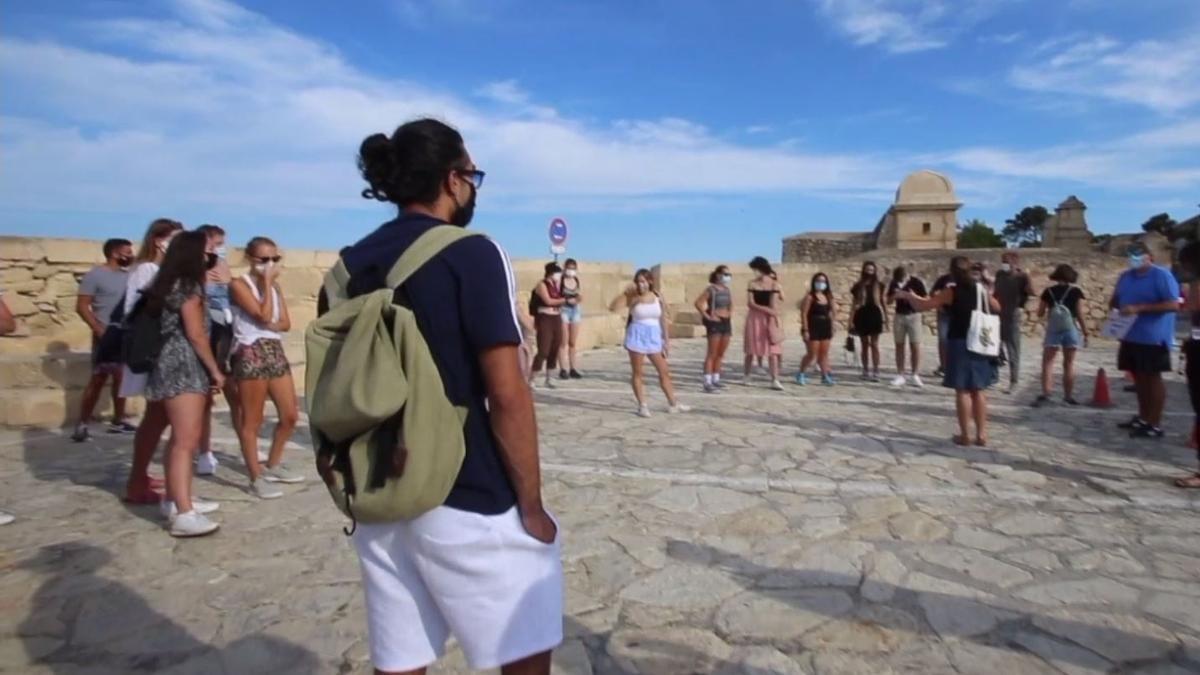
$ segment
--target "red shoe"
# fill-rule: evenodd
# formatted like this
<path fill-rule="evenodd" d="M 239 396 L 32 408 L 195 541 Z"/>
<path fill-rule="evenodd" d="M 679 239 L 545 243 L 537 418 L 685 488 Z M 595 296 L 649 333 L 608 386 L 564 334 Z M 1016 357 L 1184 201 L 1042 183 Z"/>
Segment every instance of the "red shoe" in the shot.
<path fill-rule="evenodd" d="M 147 485 L 139 487 L 129 487 L 123 500 L 127 503 L 144 505 L 157 504 L 161 502 L 163 498 L 162 493 L 153 489 Z"/>

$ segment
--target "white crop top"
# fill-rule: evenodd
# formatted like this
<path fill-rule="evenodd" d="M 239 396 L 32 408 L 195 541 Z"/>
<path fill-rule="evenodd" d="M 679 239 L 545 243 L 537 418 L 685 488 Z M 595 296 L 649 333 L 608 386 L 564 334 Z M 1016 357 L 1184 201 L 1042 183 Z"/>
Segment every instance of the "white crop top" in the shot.
<path fill-rule="evenodd" d="M 630 311 L 631 321 L 639 323 L 658 324 L 662 315 L 662 311 L 661 300 L 657 299 L 651 302 L 639 302 L 631 306 Z"/>
<path fill-rule="evenodd" d="M 233 325 L 235 341 L 237 345 L 251 345 L 261 339 L 268 339 L 281 340 L 282 337 L 280 333 L 266 329 L 258 320 L 235 303 L 232 308 L 234 318 Z M 247 274 L 239 278 L 248 285 L 256 301 L 261 302 L 262 298 L 256 283 L 251 275 Z M 280 314 L 280 300 L 273 285 L 271 291 L 273 305 L 272 322 L 278 321 Z"/>

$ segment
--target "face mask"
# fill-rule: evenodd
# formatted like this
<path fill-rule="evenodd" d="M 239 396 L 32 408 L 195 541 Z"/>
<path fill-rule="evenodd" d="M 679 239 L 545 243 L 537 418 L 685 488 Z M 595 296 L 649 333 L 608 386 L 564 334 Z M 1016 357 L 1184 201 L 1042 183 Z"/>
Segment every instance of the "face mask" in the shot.
<path fill-rule="evenodd" d="M 827 290 L 828 286 L 827 282 L 821 281 L 817 281 L 814 286 L 815 290 L 819 292 L 823 292 Z"/>
<path fill-rule="evenodd" d="M 564 273 L 565 276 L 570 278 L 574 278 L 578 272 L 574 269 L 567 269 Z"/>
<path fill-rule="evenodd" d="M 869 278 L 872 278 L 876 276 L 876 271 L 872 269 L 870 269 L 865 271 L 865 276 Z"/>
<path fill-rule="evenodd" d="M 133 261 L 133 257 L 121 257 L 117 259 L 117 263 L 120 267 L 125 268 L 129 267 Z"/>
<path fill-rule="evenodd" d="M 258 273 L 265 275 L 269 270 L 273 268 L 274 264 L 272 261 L 267 263 L 260 263 L 253 265 L 253 270 Z"/>
<path fill-rule="evenodd" d="M 1012 271 L 1012 267 L 1011 264 L 1007 263 L 1002 263 L 1000 267 L 1000 270 L 1007 273 Z"/>
<path fill-rule="evenodd" d="M 217 256 L 222 260 L 226 259 L 227 255 L 227 248 L 224 244 L 216 247 L 214 251 Z"/>
<path fill-rule="evenodd" d="M 213 269 L 216 266 L 219 259 L 216 253 L 212 253 L 206 252 L 206 269 L 209 270 Z"/>
<path fill-rule="evenodd" d="M 1145 261 L 1145 257 L 1142 255 L 1129 255 L 1129 265 L 1131 269 L 1139 269 L 1144 265 Z"/>
<path fill-rule="evenodd" d="M 551 275 L 552 281 L 557 284 L 561 282 L 563 275 L 562 273 L 555 273 Z"/>
<path fill-rule="evenodd" d="M 721 283 L 725 285 L 729 285 L 732 281 L 732 276 L 729 274 L 725 274 L 720 276 Z"/>
<path fill-rule="evenodd" d="M 472 219 L 476 203 L 476 192 L 474 186 L 471 184 L 471 195 L 465 204 L 457 207 L 450 219 L 451 224 L 464 228 L 468 226 Z"/>

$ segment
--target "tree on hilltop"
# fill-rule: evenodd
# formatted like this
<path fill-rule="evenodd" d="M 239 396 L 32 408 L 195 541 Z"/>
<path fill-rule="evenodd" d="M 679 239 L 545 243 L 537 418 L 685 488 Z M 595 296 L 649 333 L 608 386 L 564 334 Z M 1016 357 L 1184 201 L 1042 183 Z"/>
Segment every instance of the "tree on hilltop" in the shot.
<path fill-rule="evenodd" d="M 966 223 L 960 225 L 957 244 L 959 249 L 1001 248 L 1005 247 L 1005 240 L 990 226 L 984 221 L 977 219 L 972 219 Z"/>
<path fill-rule="evenodd" d="M 1177 234 L 1174 229 L 1178 223 L 1174 220 L 1166 213 L 1160 213 L 1151 217 L 1141 225 L 1143 231 L 1149 233 L 1159 233 L 1173 240 L 1177 238 Z"/>
<path fill-rule="evenodd" d="M 1050 216 L 1048 211 L 1044 206 L 1036 205 L 1024 208 L 1012 218 L 1006 220 L 1006 224 L 1000 235 L 1011 244 L 1021 248 L 1041 247 L 1043 241 L 1045 224 Z"/>

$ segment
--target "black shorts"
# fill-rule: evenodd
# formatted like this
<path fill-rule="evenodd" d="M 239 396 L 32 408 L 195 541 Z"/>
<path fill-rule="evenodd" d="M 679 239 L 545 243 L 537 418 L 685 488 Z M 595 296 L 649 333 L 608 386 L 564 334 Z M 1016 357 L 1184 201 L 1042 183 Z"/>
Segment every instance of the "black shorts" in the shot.
<path fill-rule="evenodd" d="M 853 326 L 857 335 L 861 337 L 874 337 L 880 335 L 883 331 L 883 313 L 881 308 L 877 305 L 867 305 L 858 309 L 853 318 Z"/>
<path fill-rule="evenodd" d="M 833 327 L 833 322 L 827 317 L 810 317 L 808 323 L 808 340 L 816 342 L 832 340 L 834 332 Z"/>
<path fill-rule="evenodd" d="M 1122 371 L 1137 374 L 1147 374 L 1168 372 L 1172 370 L 1170 352 L 1165 345 L 1149 345 L 1122 341 L 1120 345 L 1118 355 L 1118 369 Z"/>
<path fill-rule="evenodd" d="M 732 335 L 732 326 L 730 318 L 722 318 L 716 321 L 710 321 L 707 319 L 703 319 L 703 324 L 706 330 L 706 336 L 710 337 L 717 336 L 723 336 Z"/>

